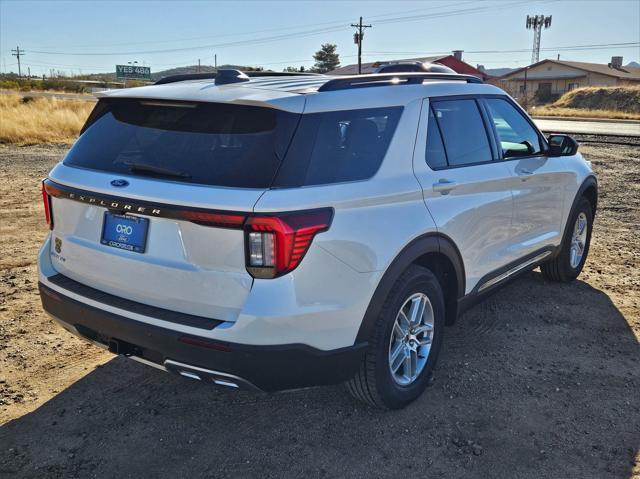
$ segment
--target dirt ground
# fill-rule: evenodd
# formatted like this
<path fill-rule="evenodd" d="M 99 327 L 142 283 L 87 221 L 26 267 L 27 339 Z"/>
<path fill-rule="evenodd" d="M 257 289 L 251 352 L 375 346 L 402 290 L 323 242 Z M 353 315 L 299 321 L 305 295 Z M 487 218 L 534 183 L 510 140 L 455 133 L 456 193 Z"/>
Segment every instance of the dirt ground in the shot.
<path fill-rule="evenodd" d="M 614 478 L 640 477 L 640 146 L 592 144 L 580 146 L 584 155 L 593 162 L 600 179 L 600 202 L 589 260 L 579 280 L 569 285 L 546 282 L 538 272 L 529 273 L 468 312 L 446 332 L 445 342 L 433 384 L 417 402 L 402 411 L 384 412 L 370 409 L 352 400 L 340 386 L 269 395 L 224 390 L 178 378 L 122 358 L 116 358 L 67 334 L 42 313 L 37 293 L 36 252 L 46 232 L 38 182 L 63 154 L 66 147 L 0 147 L 0 425 L 0 477 L 351 477 Z"/>

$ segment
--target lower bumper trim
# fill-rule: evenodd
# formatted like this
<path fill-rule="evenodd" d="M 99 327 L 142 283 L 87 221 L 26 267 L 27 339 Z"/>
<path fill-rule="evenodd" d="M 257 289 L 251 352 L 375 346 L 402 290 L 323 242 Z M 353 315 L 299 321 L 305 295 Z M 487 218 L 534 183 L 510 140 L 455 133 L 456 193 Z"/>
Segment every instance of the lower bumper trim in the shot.
<path fill-rule="evenodd" d="M 71 298 L 40 283 L 39 288 L 44 310 L 70 331 L 97 344 L 111 346 L 111 350 L 184 376 L 229 387 L 245 387 L 269 392 L 340 383 L 354 376 L 359 368 L 367 346 L 366 342 L 335 350 L 325 351 L 301 344 L 293 344 L 258 346 L 219 341 L 225 348 L 211 349 L 179 340 L 185 335 L 177 331 L 144 323 L 94 307 Z"/>

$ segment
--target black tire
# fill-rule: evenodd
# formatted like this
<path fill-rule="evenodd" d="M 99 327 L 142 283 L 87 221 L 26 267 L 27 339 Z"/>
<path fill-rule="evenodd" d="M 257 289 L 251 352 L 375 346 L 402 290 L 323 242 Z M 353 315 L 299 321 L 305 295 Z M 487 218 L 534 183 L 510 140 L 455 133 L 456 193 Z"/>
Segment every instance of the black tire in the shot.
<path fill-rule="evenodd" d="M 547 279 L 558 282 L 570 282 L 576 279 L 582 270 L 588 255 L 592 231 L 593 219 L 593 215 L 591 203 L 584 197 L 579 200 L 578 206 L 568 221 L 566 227 L 562 247 L 558 255 L 552 260 L 541 265 L 541 270 L 543 274 Z M 587 235 L 583 254 L 581 260 L 576 267 L 572 267 L 570 261 L 572 237 L 577 218 L 583 212 L 587 220 Z"/>
<path fill-rule="evenodd" d="M 440 285 L 434 274 L 426 268 L 412 265 L 399 278 L 390 292 L 377 319 L 369 341 L 369 346 L 359 371 L 346 385 L 348 390 L 355 398 L 375 407 L 386 409 L 398 409 L 402 408 L 420 396 L 428 384 L 438 357 L 443 339 L 445 310 L 443 293 Z M 433 336 L 430 350 L 423 370 L 414 382 L 406 386 L 399 385 L 393 379 L 388 361 L 389 347 L 393 326 L 400 308 L 411 295 L 417 293 L 424 293 L 431 303 L 434 315 Z"/>

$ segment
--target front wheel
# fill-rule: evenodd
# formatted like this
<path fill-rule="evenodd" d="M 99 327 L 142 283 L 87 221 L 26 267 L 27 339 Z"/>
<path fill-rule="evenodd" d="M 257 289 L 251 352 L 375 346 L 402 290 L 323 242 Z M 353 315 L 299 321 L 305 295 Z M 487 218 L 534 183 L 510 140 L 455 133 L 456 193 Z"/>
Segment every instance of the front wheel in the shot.
<path fill-rule="evenodd" d="M 591 204 L 587 199 L 583 197 L 568 222 L 563 245 L 558 255 L 552 260 L 541 265 L 541 270 L 545 277 L 553 281 L 564 282 L 569 282 L 574 280 L 581 272 L 585 263 L 589 250 L 593 221 L 593 214 Z"/>
<path fill-rule="evenodd" d="M 441 287 L 436 277 L 428 269 L 417 266 L 410 266 L 400 277 L 386 299 L 369 341 L 370 345 L 359 371 L 347 384 L 348 391 L 358 399 L 376 407 L 391 409 L 402 408 L 422 394 L 427 385 L 438 356 L 442 341 L 444 325 L 444 301 Z"/>

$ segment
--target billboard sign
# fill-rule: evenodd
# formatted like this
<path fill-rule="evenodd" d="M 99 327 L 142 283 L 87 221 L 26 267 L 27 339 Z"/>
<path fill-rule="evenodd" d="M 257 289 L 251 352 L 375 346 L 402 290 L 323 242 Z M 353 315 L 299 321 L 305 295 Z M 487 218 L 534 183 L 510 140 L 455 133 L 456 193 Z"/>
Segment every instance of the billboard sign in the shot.
<path fill-rule="evenodd" d="M 119 80 L 127 80 L 131 79 L 140 80 L 144 80 L 151 81 L 151 76 L 150 67 L 141 66 L 133 65 L 116 65 L 116 78 Z"/>

